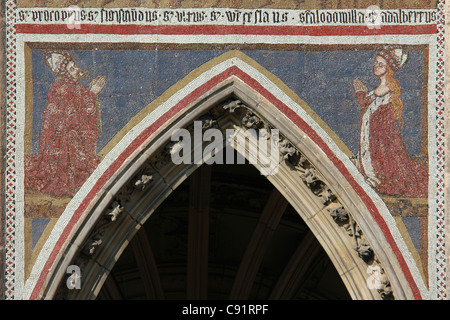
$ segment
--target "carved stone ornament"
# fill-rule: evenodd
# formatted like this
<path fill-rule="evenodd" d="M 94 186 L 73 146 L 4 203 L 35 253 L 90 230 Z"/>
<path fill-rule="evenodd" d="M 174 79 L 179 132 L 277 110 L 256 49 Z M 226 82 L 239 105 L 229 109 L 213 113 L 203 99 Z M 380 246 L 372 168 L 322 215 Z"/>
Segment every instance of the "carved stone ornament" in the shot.
<path fill-rule="evenodd" d="M 333 191 L 319 176 L 318 172 L 304 154 L 299 151 L 288 139 L 280 136 L 279 145 L 279 151 L 282 159 L 295 168 L 305 184 L 315 196 L 319 197 L 332 218 L 354 241 L 353 247 L 358 257 L 362 259 L 368 266 L 370 273 L 367 279 L 367 283 L 370 289 L 376 289 L 380 295 L 382 299 L 394 299 L 390 283 L 376 255 L 355 220 L 340 202 L 338 198 Z M 156 172 L 171 161 L 171 152 L 175 152 L 180 146 L 177 142 L 170 141 L 161 148 L 155 155 L 150 158 L 145 170 L 136 175 L 120 193 L 104 213 L 103 218 L 98 221 L 85 244 L 83 249 L 75 259 L 75 265 L 86 266 L 103 243 L 103 238 L 111 223 L 115 222 L 126 209 L 127 196 L 136 191 L 151 187 L 151 183 Z M 247 108 L 242 115 L 241 124 L 244 129 L 258 129 L 265 128 L 270 130 L 271 126 L 260 118 L 260 117 L 236 98 L 214 107 L 215 116 L 205 115 L 199 118 L 203 129 L 211 128 L 222 115 L 217 110 L 228 111 L 232 113 L 239 108 Z M 192 123 L 186 129 L 192 129 Z"/>
<path fill-rule="evenodd" d="M 143 174 L 134 182 L 134 186 L 142 190 L 153 181 L 153 176 L 148 174 Z"/>
<path fill-rule="evenodd" d="M 365 239 L 361 229 L 353 218 L 340 202 L 329 186 L 320 179 L 316 170 L 301 152 L 295 148 L 286 139 L 282 139 L 280 145 L 280 153 L 285 161 L 290 163 L 301 173 L 300 177 L 314 195 L 321 197 L 322 201 L 333 220 L 341 226 L 353 240 L 353 247 L 357 255 L 370 267 L 376 266 L 380 273 L 379 281 L 376 287 L 368 287 L 371 289 L 376 289 L 382 299 L 387 300 L 395 299 L 388 279 L 380 263 L 368 241 Z M 370 282 L 368 277 L 368 283 Z"/>
<path fill-rule="evenodd" d="M 212 128 L 217 122 L 217 121 L 212 115 L 206 114 L 199 118 L 199 122 L 200 120 L 202 123 L 202 129 L 205 130 Z"/>
<path fill-rule="evenodd" d="M 373 251 L 369 244 L 364 241 L 361 241 L 357 247 L 355 249 L 357 252 L 359 257 L 365 261 L 365 262 L 369 262 L 370 260 L 373 256 Z"/>
<path fill-rule="evenodd" d="M 175 152 L 175 148 L 177 148 L 181 147 L 180 143 L 183 141 L 169 141 L 166 145 L 159 150 L 150 160 L 150 166 L 156 168 L 156 170 L 158 170 L 162 168 L 171 162 L 171 152 Z"/>
<path fill-rule="evenodd" d="M 249 110 L 248 110 L 246 114 L 242 120 L 242 124 L 244 128 L 249 129 L 255 129 L 255 130 L 259 129 L 263 126 L 263 122 L 256 114 Z"/>
<path fill-rule="evenodd" d="M 118 201 L 115 201 L 112 206 L 112 208 L 107 211 L 105 215 L 110 216 L 111 220 L 111 221 L 115 221 L 120 214 L 124 211 L 124 209 Z"/>
<path fill-rule="evenodd" d="M 286 139 L 281 139 L 279 143 L 279 148 L 280 154 L 281 154 L 283 159 L 288 160 L 299 153 L 297 149 L 291 145 L 289 141 Z"/>
<path fill-rule="evenodd" d="M 367 288 L 376 290 L 381 296 L 385 300 L 393 300 L 393 293 L 391 288 L 390 283 L 386 275 L 384 270 L 381 268 L 379 264 L 375 263 L 376 264 L 369 265 L 366 270 L 369 275 L 367 279 Z"/>
<path fill-rule="evenodd" d="M 104 214 L 102 219 L 98 221 L 89 239 L 84 247 L 84 252 L 87 252 L 91 257 L 95 254 L 98 247 L 103 244 L 103 238 L 108 228 L 110 223 L 116 221 L 120 214 L 122 214 L 125 210 L 121 203 L 121 200 L 116 199 L 112 203 L 108 208 Z"/>
<path fill-rule="evenodd" d="M 336 196 L 334 194 L 331 189 L 326 186 L 324 187 L 320 193 L 320 197 L 322 198 L 322 203 L 325 205 L 327 205 L 336 200 Z"/>
<path fill-rule="evenodd" d="M 228 110 L 231 114 L 232 113 L 237 109 L 245 105 L 239 100 L 231 100 L 226 102 L 222 106 L 224 110 Z"/>
<path fill-rule="evenodd" d="M 327 207 L 327 209 L 333 219 L 338 222 L 345 222 L 349 220 L 349 216 L 347 212 L 342 205 L 338 205 L 336 206 L 331 206 Z"/>
<path fill-rule="evenodd" d="M 99 247 L 103 242 L 101 238 L 95 239 L 91 239 L 89 246 L 89 247 L 88 251 L 91 256 L 95 254 L 97 247 Z M 99 236 L 103 236 L 103 234 L 98 234 Z"/>
<path fill-rule="evenodd" d="M 319 196 L 323 193 L 325 186 L 323 182 L 319 179 L 317 175 L 317 171 L 313 168 L 309 168 L 304 171 L 304 172 L 300 177 L 315 195 Z"/>

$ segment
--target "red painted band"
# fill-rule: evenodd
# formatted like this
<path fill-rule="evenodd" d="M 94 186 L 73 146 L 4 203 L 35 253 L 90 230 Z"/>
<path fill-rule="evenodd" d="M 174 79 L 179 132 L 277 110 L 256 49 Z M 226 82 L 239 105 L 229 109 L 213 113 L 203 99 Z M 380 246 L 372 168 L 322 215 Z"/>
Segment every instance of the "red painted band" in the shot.
<path fill-rule="evenodd" d="M 16 33 L 33 34 L 113 34 L 126 35 L 141 34 L 180 35 L 282 35 L 332 36 L 366 36 L 379 35 L 402 34 L 408 35 L 433 34 L 437 32 L 437 24 L 423 25 L 383 25 L 378 28 L 370 28 L 366 25 L 348 26 L 261 26 L 235 25 L 106 25 L 84 24 L 78 26 L 62 24 L 47 24 L 43 25 L 37 24 L 16 24 Z"/>

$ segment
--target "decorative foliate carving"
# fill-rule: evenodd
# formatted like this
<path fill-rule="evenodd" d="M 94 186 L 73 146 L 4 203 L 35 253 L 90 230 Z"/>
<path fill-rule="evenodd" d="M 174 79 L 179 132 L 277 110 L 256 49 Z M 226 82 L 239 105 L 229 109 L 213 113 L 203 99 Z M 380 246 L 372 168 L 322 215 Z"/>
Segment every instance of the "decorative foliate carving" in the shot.
<path fill-rule="evenodd" d="M 214 117 L 214 119 L 218 120 L 219 119 L 226 115 L 228 113 L 230 113 L 230 111 L 226 111 L 228 110 L 224 108 L 224 105 L 227 103 L 221 103 L 212 108 L 208 110 L 208 114 L 209 114 Z M 232 100 L 228 101 L 231 102 Z"/>
<path fill-rule="evenodd" d="M 247 129 L 255 129 L 255 130 L 259 129 L 264 126 L 264 124 L 262 120 L 254 113 L 250 110 L 248 110 L 244 117 L 243 116 L 242 123 L 243 127 Z"/>
<path fill-rule="evenodd" d="M 364 240 L 361 240 L 355 248 L 359 257 L 365 262 L 368 263 L 373 258 L 374 254 L 373 250 L 372 249 L 368 243 L 363 239 Z"/>
<path fill-rule="evenodd" d="M 360 228 L 351 215 L 349 213 L 349 223 L 344 225 L 344 228 L 347 232 L 350 237 L 353 237 L 354 243 L 353 249 L 357 252 L 359 257 L 363 259 L 367 264 L 373 256 L 373 252 L 366 240 L 362 238 L 362 233 Z"/>
<path fill-rule="evenodd" d="M 121 205 L 119 201 L 114 201 L 111 208 L 109 208 L 105 214 L 105 215 L 110 217 L 111 221 L 115 221 L 119 215 L 123 212 L 124 212 L 124 207 Z"/>
<path fill-rule="evenodd" d="M 228 110 L 231 114 L 232 113 L 237 109 L 244 106 L 244 104 L 239 100 L 230 100 L 226 102 L 225 102 L 222 106 L 224 110 Z"/>
<path fill-rule="evenodd" d="M 262 124 L 262 125 L 258 131 L 258 135 L 260 138 L 264 138 L 264 139 L 268 140 L 275 137 L 272 137 L 272 128 L 270 125 L 263 121 Z M 274 141 L 276 142 L 275 139 Z"/>
<path fill-rule="evenodd" d="M 154 179 L 156 172 L 151 166 L 148 164 L 126 184 L 119 193 L 117 197 L 124 206 L 131 198 L 132 194 L 136 191 L 141 191 L 150 186 Z"/>
<path fill-rule="evenodd" d="M 156 169 L 160 169 L 166 165 L 169 161 L 169 158 L 165 155 L 161 153 L 160 152 L 157 156 L 152 159 L 152 163 Z"/>
<path fill-rule="evenodd" d="M 304 169 L 305 167 L 306 162 L 307 164 L 307 160 L 306 156 L 305 156 L 301 153 L 300 152 L 297 160 L 295 163 L 295 166 L 298 167 L 302 168 Z"/>
<path fill-rule="evenodd" d="M 327 209 L 334 221 L 335 221 L 341 225 L 350 237 L 352 237 L 354 242 L 353 247 L 357 254 L 368 266 L 367 270 L 370 275 L 367 279 L 367 284 L 370 289 L 376 289 L 380 295 L 382 299 L 395 299 L 389 281 L 374 252 L 370 244 L 364 237 L 362 231 L 359 226 L 353 218 L 341 204 L 335 198 L 327 207 Z"/>
<path fill-rule="evenodd" d="M 381 270 L 378 277 L 375 279 L 373 273 L 367 280 L 367 284 L 370 289 L 376 289 L 383 300 L 394 299 L 390 283 L 384 271 L 377 263 L 379 263 L 372 248 L 368 242 L 363 236 L 362 231 L 359 226 L 353 218 L 339 201 L 330 188 L 318 178 L 314 168 L 310 167 L 305 169 L 302 165 L 301 170 L 302 172 L 301 177 L 304 182 L 311 190 L 314 194 L 321 197 L 322 201 L 333 220 L 337 223 L 342 226 L 349 236 L 353 238 L 353 247 L 357 254 L 365 263 L 369 265 L 368 270 L 373 266 L 376 265 L 377 270 Z M 287 158 L 295 154 L 287 143 Z M 372 279 L 377 285 L 371 284 Z M 305 159 L 302 164 L 306 162 Z"/>
<path fill-rule="evenodd" d="M 145 190 L 143 189 L 150 184 L 153 180 L 153 175 L 149 174 L 141 174 L 134 180 L 133 185 L 134 187 L 141 190 Z"/>
<path fill-rule="evenodd" d="M 323 192 L 325 185 L 317 176 L 317 174 L 314 168 L 308 168 L 300 176 L 303 181 L 311 190 L 315 195 L 319 195 Z"/>
<path fill-rule="evenodd" d="M 324 205 L 327 205 L 336 200 L 336 197 L 332 191 L 329 187 L 325 185 L 320 193 L 318 194 L 321 198 Z"/>
<path fill-rule="evenodd" d="M 355 238 L 355 239 L 361 236 L 361 230 L 360 228 L 351 217 L 352 216 L 349 216 L 349 220 L 350 222 L 348 224 L 344 225 L 344 229 L 346 230 L 348 235 Z"/>
<path fill-rule="evenodd" d="M 205 130 L 212 128 L 215 124 L 216 126 L 217 121 L 212 115 L 208 114 L 206 114 L 199 118 L 199 122 L 200 120 L 202 123 L 202 129 Z"/>
<path fill-rule="evenodd" d="M 381 288 L 377 290 L 381 297 L 385 300 L 393 300 L 394 298 L 392 289 L 389 281 L 387 277 L 388 276 L 384 276 L 382 282 L 382 286 Z"/>
<path fill-rule="evenodd" d="M 287 139 L 283 138 L 281 138 L 279 144 L 279 150 L 281 155 L 283 159 L 289 161 L 295 156 L 299 154 L 299 152 Z"/>
<path fill-rule="evenodd" d="M 104 235 L 104 230 L 99 230 L 92 234 L 89 239 L 84 246 L 83 252 L 87 255 L 89 256 L 93 256 L 96 252 L 96 248 L 102 244 L 102 239 Z"/>
<path fill-rule="evenodd" d="M 99 247 L 103 242 L 101 238 L 95 239 L 96 238 L 92 239 L 91 240 L 89 244 L 88 252 L 91 256 L 95 254 L 97 247 Z M 104 234 L 100 235 L 103 236 L 103 235 Z"/>
<path fill-rule="evenodd" d="M 318 182 L 319 180 L 316 175 L 315 171 L 312 169 L 306 169 L 304 173 L 301 176 L 301 178 L 306 185 L 311 188 L 314 184 Z"/>
<path fill-rule="evenodd" d="M 331 206 L 327 207 L 327 209 L 333 219 L 337 222 L 346 222 L 349 220 L 349 216 L 347 212 L 343 206 L 341 205 L 337 205 L 335 206 Z"/>
<path fill-rule="evenodd" d="M 313 193 L 322 198 L 322 203 L 326 205 L 327 210 L 335 222 L 340 224 L 349 236 L 353 238 L 354 243 L 353 247 L 359 257 L 366 263 L 373 261 L 374 255 L 373 249 L 363 236 L 360 228 L 353 218 L 344 207 L 337 200 L 337 198 L 329 187 L 322 181 L 318 178 L 315 169 L 311 167 L 312 168 L 306 168 L 301 175 L 303 182 L 310 188 Z M 286 155 L 285 159 L 297 154 L 289 143 L 282 143 L 286 148 L 284 154 Z M 383 291 L 383 297 L 389 296 L 388 291 Z"/>
<path fill-rule="evenodd" d="M 89 239 L 84 246 L 84 252 L 89 256 L 93 256 L 96 252 L 98 247 L 102 245 L 104 236 L 109 226 L 109 224 L 117 220 L 120 214 L 122 214 L 125 210 L 121 203 L 121 200 L 115 199 L 110 205 L 100 220 L 98 221 L 90 235 Z"/>
<path fill-rule="evenodd" d="M 316 171 L 311 165 L 304 154 L 303 154 L 295 147 L 285 138 L 281 138 L 279 144 L 279 149 L 283 159 L 287 161 L 297 169 L 301 174 L 300 176 L 303 181 L 315 195 L 321 197 L 322 202 L 325 206 L 329 204 L 336 199 L 336 197 L 331 190 L 323 181 L 318 178 Z"/>
<path fill-rule="evenodd" d="M 183 141 L 177 141 L 179 142 L 175 142 L 171 143 L 169 147 L 168 148 L 169 154 L 177 154 L 182 148 L 183 150 Z"/>
<path fill-rule="evenodd" d="M 376 261 L 367 267 L 367 272 L 369 275 L 367 279 L 367 286 L 371 289 L 375 289 L 380 295 L 384 300 L 390 300 L 394 299 L 394 298 L 390 282 L 383 268 L 380 266 L 378 261 Z"/>
<path fill-rule="evenodd" d="M 164 155 L 167 159 L 171 154 L 178 152 L 181 147 L 182 147 L 183 143 L 183 141 L 181 140 L 179 141 L 172 141 L 167 144 L 164 149 Z"/>
<path fill-rule="evenodd" d="M 171 162 L 171 152 L 175 152 L 176 147 L 177 148 L 181 148 L 181 145 L 182 141 L 170 141 L 162 148 L 157 152 L 155 156 L 152 157 L 149 164 L 157 170 L 162 168 L 166 165 Z"/>
<path fill-rule="evenodd" d="M 311 166 L 305 155 L 296 149 L 295 153 L 290 152 L 286 160 L 297 170 L 302 173 L 304 173 L 306 169 L 311 168 Z"/>

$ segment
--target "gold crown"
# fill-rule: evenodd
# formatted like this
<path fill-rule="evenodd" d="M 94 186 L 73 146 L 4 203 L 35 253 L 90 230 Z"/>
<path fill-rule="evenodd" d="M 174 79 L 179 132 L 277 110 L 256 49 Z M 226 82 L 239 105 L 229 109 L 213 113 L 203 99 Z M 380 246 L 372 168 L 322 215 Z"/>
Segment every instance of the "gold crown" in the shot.
<path fill-rule="evenodd" d="M 399 48 L 385 48 L 379 52 L 379 55 L 385 59 L 389 65 L 393 70 L 393 71 L 397 71 L 399 69 L 403 66 L 407 59 L 408 55 L 403 49 Z"/>

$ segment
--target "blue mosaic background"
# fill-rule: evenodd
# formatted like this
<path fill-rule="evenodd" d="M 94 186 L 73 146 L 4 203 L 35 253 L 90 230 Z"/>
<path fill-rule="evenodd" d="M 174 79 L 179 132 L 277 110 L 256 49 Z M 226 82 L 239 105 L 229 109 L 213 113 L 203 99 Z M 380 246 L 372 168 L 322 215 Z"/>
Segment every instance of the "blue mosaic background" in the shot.
<path fill-rule="evenodd" d="M 372 64 L 377 51 L 370 50 L 362 51 L 278 51 L 248 50 L 243 52 L 279 78 L 314 110 L 340 138 L 355 155 L 358 149 L 360 109 L 355 100 L 352 84 L 353 79 L 358 78 L 365 82 L 370 91 L 377 86 L 378 80 L 372 73 Z M 106 86 L 99 96 L 101 105 L 103 132 L 98 141 L 99 152 L 110 140 L 133 116 L 193 70 L 212 59 L 226 52 L 221 50 L 187 51 L 139 50 L 78 50 L 69 52 L 82 68 L 91 72 L 88 82 L 82 79 L 81 83 L 88 87 L 91 80 L 98 75 L 106 76 Z M 405 124 L 402 133 L 409 154 L 420 154 L 421 147 L 422 79 L 423 58 L 421 51 L 410 51 L 407 64 L 395 74 L 402 89 L 402 96 L 405 106 L 403 114 Z M 39 152 L 39 139 L 47 92 L 54 80 L 54 76 L 45 64 L 44 57 L 41 50 L 32 50 L 33 76 L 33 153 Z"/>

